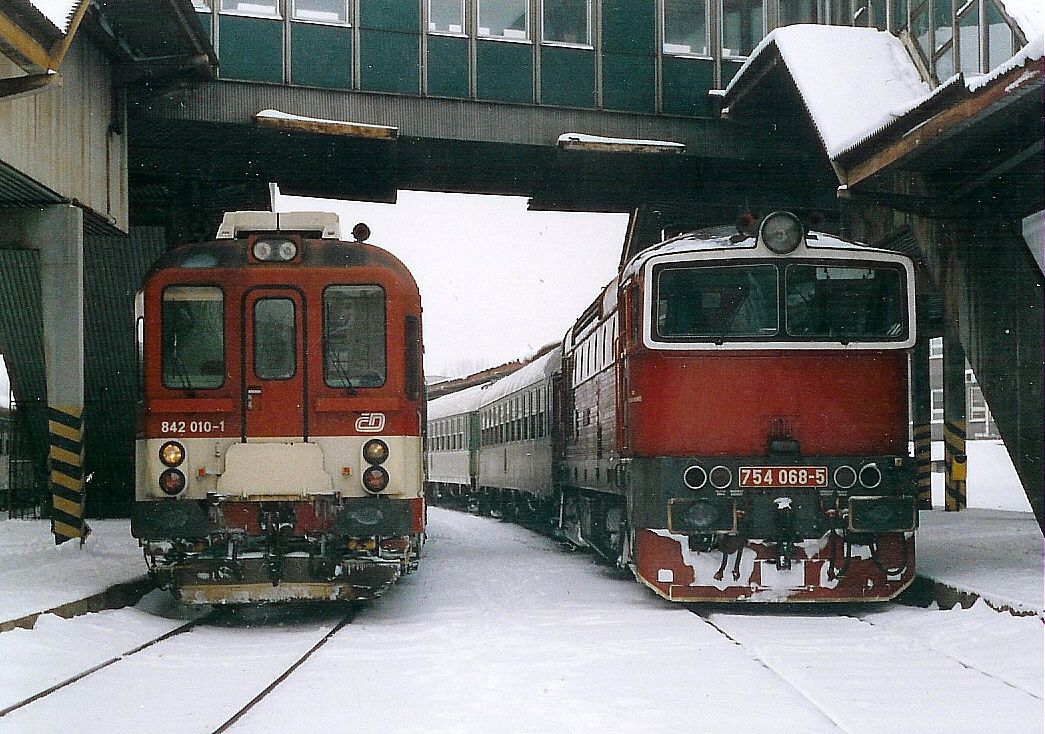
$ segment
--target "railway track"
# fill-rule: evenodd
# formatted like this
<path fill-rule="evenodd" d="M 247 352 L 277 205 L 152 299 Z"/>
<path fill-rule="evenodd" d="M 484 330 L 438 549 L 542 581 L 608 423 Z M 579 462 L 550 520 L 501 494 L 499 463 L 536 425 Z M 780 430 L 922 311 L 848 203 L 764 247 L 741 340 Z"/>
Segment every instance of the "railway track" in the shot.
<path fill-rule="evenodd" d="M 248 639 L 256 628 L 250 623 L 236 623 L 233 610 L 219 608 L 83 670 L 0 710 L 0 732 L 29 732 L 53 730 L 53 723 L 82 702 L 93 702 L 100 716 L 80 712 L 104 731 L 120 731 L 120 709 L 133 700 L 161 722 L 168 722 L 175 727 L 144 727 L 140 730 L 223 733 L 288 678 L 315 653 L 354 620 L 360 607 L 353 604 L 342 612 L 341 617 L 310 624 L 292 617 L 276 624 L 287 636 L 295 638 L 293 648 L 270 655 L 255 648 L 251 652 L 256 657 L 280 657 L 279 665 L 268 664 L 269 670 L 256 672 L 248 687 L 241 687 L 233 695 L 217 697 L 218 707 L 206 697 L 187 694 L 173 701 L 162 688 L 163 682 L 156 674 L 157 665 L 171 660 L 180 661 L 187 657 L 210 658 L 211 665 L 199 665 L 189 672 L 201 690 L 220 691 L 229 667 L 238 663 L 241 657 L 240 650 L 215 648 L 209 636 L 217 632 L 218 639 L 231 628 L 242 627 Z M 202 704 L 208 720 L 186 724 L 187 714 Z M 114 706 L 113 691 L 125 688 L 124 699 Z M 191 636 L 201 639 L 180 643 Z M 113 716 L 112 723 L 106 723 L 106 715 Z"/>
<path fill-rule="evenodd" d="M 823 609 L 775 609 L 714 611 L 703 607 L 689 610 L 775 675 L 846 734 L 905 729 L 903 724 L 929 705 L 940 708 L 942 732 L 981 732 L 984 725 L 982 703 L 984 695 L 996 704 L 997 731 L 1033 731 L 1040 723 L 1041 692 L 1004 666 L 993 668 L 964 654 L 947 649 L 946 645 L 904 629 L 903 621 L 890 623 L 884 620 L 919 613 L 940 614 L 932 610 L 917 610 L 891 603 L 871 611 L 860 605 Z M 910 669 L 920 670 L 920 678 L 912 685 Z"/>

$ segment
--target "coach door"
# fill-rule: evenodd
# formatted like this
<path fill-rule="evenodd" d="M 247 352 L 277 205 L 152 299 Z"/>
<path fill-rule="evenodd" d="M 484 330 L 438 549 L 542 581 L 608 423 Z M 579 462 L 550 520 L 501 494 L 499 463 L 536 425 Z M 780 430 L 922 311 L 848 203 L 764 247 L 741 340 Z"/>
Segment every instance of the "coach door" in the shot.
<path fill-rule="evenodd" d="M 244 343 L 242 373 L 242 422 L 244 439 L 263 438 L 306 439 L 308 434 L 305 387 L 307 383 L 304 337 L 306 322 L 303 299 L 299 290 L 288 287 L 264 287 L 250 290 L 244 297 L 242 318 Z"/>

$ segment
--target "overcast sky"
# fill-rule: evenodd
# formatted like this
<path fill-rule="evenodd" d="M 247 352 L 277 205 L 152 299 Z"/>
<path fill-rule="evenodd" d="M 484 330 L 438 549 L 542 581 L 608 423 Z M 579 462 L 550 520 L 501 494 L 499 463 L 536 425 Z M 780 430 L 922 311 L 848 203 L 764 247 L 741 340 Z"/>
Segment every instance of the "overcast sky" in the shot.
<path fill-rule="evenodd" d="M 530 355 L 540 347 L 559 338 L 616 273 L 627 224 L 627 215 L 584 214 L 527 211 L 525 198 L 400 191 L 395 205 L 278 196 L 276 210 L 333 210 L 341 217 L 342 235 L 347 240 L 356 222 L 365 222 L 373 233 L 368 241 L 391 251 L 408 265 L 419 285 L 422 299 L 426 374 L 454 376 Z"/>
<path fill-rule="evenodd" d="M 339 214 L 345 239 L 357 222 L 365 222 L 373 232 L 369 241 L 393 252 L 409 267 L 418 282 L 422 296 L 426 375 L 456 376 L 532 354 L 543 345 L 558 339 L 615 274 L 627 224 L 627 215 L 584 214 L 527 211 L 525 198 L 401 191 L 396 205 L 279 196 L 276 209 L 280 211 L 307 210 L 334 211 Z M 8 380 L 0 357 L 0 404 L 7 406 Z"/>

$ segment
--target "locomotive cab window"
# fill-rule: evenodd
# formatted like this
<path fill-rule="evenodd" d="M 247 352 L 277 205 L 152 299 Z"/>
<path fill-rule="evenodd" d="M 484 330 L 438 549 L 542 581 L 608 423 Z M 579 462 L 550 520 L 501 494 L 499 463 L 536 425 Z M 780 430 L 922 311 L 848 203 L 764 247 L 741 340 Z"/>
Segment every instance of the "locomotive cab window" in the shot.
<path fill-rule="evenodd" d="M 199 389 L 218 388 L 224 383 L 225 373 L 224 332 L 224 300 L 221 288 L 208 286 L 170 286 L 163 291 L 161 313 L 161 351 L 162 379 L 165 387 L 177 389 Z"/>
<path fill-rule="evenodd" d="M 777 268 L 768 264 L 737 266 L 664 266 L 655 271 L 655 303 L 654 326 L 657 337 L 668 341 L 711 340 L 726 338 L 758 338 L 774 336 L 778 331 Z"/>
<path fill-rule="evenodd" d="M 381 387 L 386 381 L 386 310 L 384 289 L 375 285 L 328 286 L 323 294 L 324 380 L 328 386 L 340 388 Z"/>
<path fill-rule="evenodd" d="M 809 264 L 793 264 L 786 268 L 785 275 L 787 332 L 790 336 L 844 340 L 903 341 L 908 337 L 907 306 L 904 272 L 901 268 L 884 266 L 847 266 L 843 267 Z"/>

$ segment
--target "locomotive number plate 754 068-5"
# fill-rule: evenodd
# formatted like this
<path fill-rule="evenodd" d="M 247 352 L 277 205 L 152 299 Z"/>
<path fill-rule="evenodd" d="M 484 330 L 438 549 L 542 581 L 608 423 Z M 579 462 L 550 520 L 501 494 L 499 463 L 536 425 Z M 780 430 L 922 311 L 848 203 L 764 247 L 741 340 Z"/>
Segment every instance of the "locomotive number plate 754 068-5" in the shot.
<path fill-rule="evenodd" d="M 739 471 L 740 486 L 745 488 L 774 487 L 826 487 L 828 483 L 828 469 L 824 467 L 782 467 L 758 466 L 756 467 L 741 467 Z"/>

